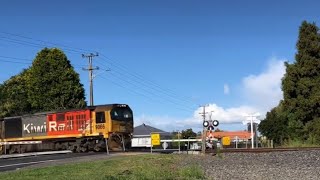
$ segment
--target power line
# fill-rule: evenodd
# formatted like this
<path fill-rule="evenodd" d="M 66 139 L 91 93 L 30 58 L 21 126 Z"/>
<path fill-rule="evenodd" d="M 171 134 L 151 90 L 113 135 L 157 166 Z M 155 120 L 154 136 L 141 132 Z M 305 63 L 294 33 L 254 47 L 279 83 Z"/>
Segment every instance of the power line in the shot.
<path fill-rule="evenodd" d="M 185 97 L 181 98 L 176 98 L 182 95 L 177 94 L 172 91 L 168 90 L 170 89 L 165 89 L 160 86 L 156 84 L 151 81 L 147 81 L 140 75 L 136 73 L 130 73 L 127 68 L 123 68 L 125 67 L 120 65 L 116 65 L 117 67 L 122 69 L 130 75 L 139 79 L 141 84 L 147 85 L 153 89 L 158 89 L 156 90 L 174 99 L 179 99 L 177 100 L 182 101 L 194 104 L 194 102 L 189 100 Z M 68 51 L 79 52 L 78 50 L 87 51 L 88 50 L 78 48 L 74 48 L 60 44 L 54 43 L 48 41 L 44 41 L 28 37 L 21 35 L 14 34 L 5 32 L 0 32 L 0 33 L 12 36 L 19 37 L 25 39 L 36 41 L 47 44 L 58 45 L 67 48 Z M 24 45 L 27 45 L 35 47 L 43 47 L 43 44 L 35 43 L 31 43 L 27 41 L 24 41 L 7 37 L 3 37 L 1 38 L 6 38 L 6 40 L 11 40 L 10 42 L 16 43 Z M 101 55 L 113 62 L 116 63 L 116 62 L 112 60 L 108 57 L 104 55 Z M 153 87 L 149 85 L 153 85 L 155 87 Z M 77 50 L 73 50 L 75 49 L 79 49 Z"/>
<path fill-rule="evenodd" d="M 135 89 L 140 89 L 146 92 L 152 96 L 154 98 L 155 96 L 160 98 L 159 101 L 163 101 L 163 99 L 167 99 L 165 100 L 173 104 L 174 105 L 184 107 L 184 109 L 188 109 L 188 111 L 194 111 L 188 108 L 191 108 L 189 107 L 184 105 L 176 102 L 169 99 L 164 98 L 161 96 L 153 92 L 146 89 L 143 89 L 138 86 L 135 84 L 125 79 L 119 78 L 119 76 L 114 74 L 114 73 L 111 72 L 112 75 L 113 73 L 113 77 L 114 77 L 120 80 L 128 83 L 136 87 Z"/>
<path fill-rule="evenodd" d="M 179 97 L 185 101 L 189 102 L 190 103 L 194 104 L 196 103 L 192 100 L 191 100 L 192 98 L 178 94 L 173 91 L 169 89 L 164 88 L 157 84 L 152 81 L 146 79 L 138 73 L 130 72 L 130 70 L 124 66 L 120 64 L 108 57 L 103 54 L 100 55 L 104 57 L 104 58 L 100 58 L 106 61 L 108 63 L 107 59 L 112 62 L 113 63 L 114 63 L 113 65 L 119 69 L 121 69 L 125 72 L 131 76 L 136 78 L 140 80 L 143 83 L 147 85 L 150 85 L 155 87 L 162 92 L 166 93 L 168 96 L 169 92 L 171 95 L 169 96 L 172 96 L 176 98 Z M 104 59 L 105 57 L 106 59 Z"/>
<path fill-rule="evenodd" d="M 18 61 L 12 61 L 8 60 L 0 59 L 0 62 L 4 62 L 18 64 L 26 64 L 31 65 L 31 63 Z"/>
<path fill-rule="evenodd" d="M 141 81 L 139 81 L 123 73 L 121 73 L 114 69 L 111 73 L 113 76 L 117 76 L 119 79 L 123 79 L 123 81 L 125 81 L 130 84 L 134 85 L 135 87 L 140 88 L 152 95 L 164 98 L 163 97 L 169 101 L 176 104 L 184 104 L 181 106 L 185 106 L 185 102 L 189 103 L 186 101 L 185 101 L 182 99 L 177 98 L 165 92 L 158 91 L 158 89 L 154 87 L 147 84 L 141 83 Z M 161 96 L 158 94 L 159 92 L 165 95 L 167 96 Z M 106 66 L 104 64 L 100 63 L 98 63 L 102 65 L 102 66 Z M 121 78 L 120 76 L 125 76 L 125 78 Z M 139 84 L 141 84 L 143 88 L 140 87 Z M 116 72 L 118 74 L 115 74 Z M 113 73 L 114 71 L 115 73 Z M 174 101 L 176 102 L 173 102 Z"/>
<path fill-rule="evenodd" d="M 150 94 L 160 97 L 165 99 L 171 103 L 176 105 L 179 104 L 179 106 L 183 106 L 184 108 L 191 109 L 190 106 L 187 106 L 184 104 L 189 103 L 191 103 L 187 101 L 171 94 L 163 90 L 159 92 L 159 88 L 154 88 L 156 87 L 151 84 L 149 84 L 143 81 L 141 81 L 141 78 L 138 79 L 133 76 L 129 76 L 131 75 L 128 73 L 121 73 L 116 71 L 118 70 L 114 69 L 113 68 L 113 72 L 115 72 L 123 76 L 125 76 L 125 78 L 122 78 L 130 84 L 134 84 L 132 82 L 128 82 L 128 80 L 136 82 L 137 84 L 141 84 L 144 88 L 140 88 L 142 89 Z M 158 93 L 164 94 L 161 97 L 159 94 Z M 100 63 L 102 66 L 106 66 L 104 64 Z M 193 109 L 189 111 L 194 111 L 194 109 Z M 118 76 L 119 78 L 117 79 L 122 79 Z M 141 87 L 136 85 L 135 85 L 137 87 Z M 193 105 L 191 106 L 196 106 L 192 103 Z M 130 72 L 128 71 L 123 71 L 126 72 Z M 116 75 L 112 73 L 114 76 Z M 154 93 L 155 92 L 157 93 Z"/>
<path fill-rule="evenodd" d="M 74 51 L 78 50 L 76 51 L 80 53 L 87 52 L 92 52 L 92 50 L 88 50 L 79 48 L 76 48 L 68 46 L 62 44 L 54 43 L 48 41 L 44 41 L 42 40 L 36 39 L 29 37 L 17 34 L 10 33 L 1 31 L 0 33 L 12 36 L 21 38 L 26 39 L 27 39 L 43 43 L 44 44 L 51 44 L 51 45 L 63 47 L 73 51 Z"/>
<path fill-rule="evenodd" d="M 117 82 L 110 79 L 108 79 L 102 76 L 99 76 L 100 78 L 110 81 L 115 85 L 124 89 L 127 89 L 129 93 L 136 95 L 142 96 L 149 100 L 150 100 L 151 104 L 154 104 L 155 100 L 154 102 L 154 97 L 147 96 L 146 94 L 142 93 L 141 93 L 135 89 L 128 88 L 128 87 L 121 84 Z M 184 111 L 189 112 L 193 112 L 193 110 L 183 108 L 175 106 L 177 107 L 174 108 Z M 163 104 L 166 104 L 166 102 L 161 100 L 159 102 Z"/>
<path fill-rule="evenodd" d="M 32 47 L 40 48 L 51 47 L 55 47 L 51 45 L 49 47 L 48 44 L 42 44 L 30 42 L 16 39 L 5 37 L 1 37 L 0 35 L 0 39 L 4 41 L 16 44 L 29 46 Z M 62 49 L 66 52 L 73 53 L 78 53 L 76 54 L 82 53 L 81 51 L 77 51 L 70 49 L 64 48 L 60 48 Z"/>
<path fill-rule="evenodd" d="M 0 59 L 0 62 L 12 63 L 19 64 L 27 64 L 31 65 L 33 61 L 32 59 L 28 59 L 15 57 L 3 56 L 0 55 L 0 58 L 6 58 L 4 59 Z M 70 64 L 74 67 L 81 68 L 85 65 L 77 64 Z M 17 61 L 7 60 L 8 59 L 20 60 L 21 61 Z"/>
<path fill-rule="evenodd" d="M 133 77 L 140 80 L 138 81 L 134 79 L 134 81 L 141 84 L 146 87 L 150 88 L 167 96 L 175 100 L 182 101 L 194 104 L 194 101 L 188 100 L 192 98 L 190 98 L 185 96 L 184 97 L 180 94 L 175 93 L 175 92 L 168 89 L 163 88 L 159 85 L 149 80 L 147 80 L 140 75 L 136 73 L 132 73 L 129 69 L 106 56 L 102 54 L 103 58 L 100 58 L 106 60 L 106 62 L 109 62 L 105 59 L 106 58 L 114 63 L 113 65 L 117 67 L 117 68 L 121 70 L 122 69 L 124 73 L 120 73 L 122 74 L 126 73 L 131 77 L 131 81 Z M 66 46 L 61 44 L 53 43 L 48 41 L 44 41 L 24 36 L 10 33 L 2 32 L 0 32 L 0 33 L 20 38 L 22 38 L 25 40 L 20 40 L 15 38 L 9 37 L 0 37 L 2 40 L 13 43 L 27 46 L 38 47 L 43 47 L 48 45 L 49 44 L 64 47 L 63 51 L 67 51 L 73 53 L 79 53 L 85 51 L 90 51 L 84 49 L 69 47 L 71 46 Z M 33 42 L 27 41 L 28 40 L 32 40 Z M 37 43 L 34 42 L 35 40 Z"/>
<path fill-rule="evenodd" d="M 30 61 L 30 59 L 21 58 L 13 57 L 4 56 L 0 55 L 1 58 L 14 59 L 19 60 L 23 60 Z"/>

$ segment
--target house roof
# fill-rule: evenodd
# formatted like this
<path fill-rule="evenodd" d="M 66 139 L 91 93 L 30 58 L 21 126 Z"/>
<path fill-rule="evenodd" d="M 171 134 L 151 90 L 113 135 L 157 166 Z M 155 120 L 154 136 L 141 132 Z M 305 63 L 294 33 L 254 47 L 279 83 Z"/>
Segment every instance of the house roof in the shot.
<path fill-rule="evenodd" d="M 151 133 L 155 133 L 168 134 L 166 133 L 170 134 L 169 133 L 164 131 L 151 126 L 147 125 L 143 123 L 143 124 L 134 128 L 133 136 L 134 135 L 149 135 L 149 137 Z"/>
<path fill-rule="evenodd" d="M 239 139 L 251 139 L 251 132 L 245 131 L 232 131 L 226 132 L 222 131 L 224 132 L 213 132 L 211 133 L 214 138 L 230 137 L 232 139 L 236 139 L 236 137 Z M 207 136 L 210 136 L 210 132 L 207 132 Z"/>

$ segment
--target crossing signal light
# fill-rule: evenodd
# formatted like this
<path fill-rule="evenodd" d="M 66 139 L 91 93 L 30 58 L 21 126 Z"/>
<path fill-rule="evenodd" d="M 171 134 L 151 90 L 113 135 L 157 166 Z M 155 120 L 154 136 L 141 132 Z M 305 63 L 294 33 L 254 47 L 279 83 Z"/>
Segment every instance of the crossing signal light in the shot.
<path fill-rule="evenodd" d="M 204 127 L 208 127 L 209 126 L 209 122 L 208 121 L 204 121 L 203 124 Z"/>
<path fill-rule="evenodd" d="M 212 126 L 208 126 L 207 130 L 212 131 L 214 130 L 214 127 Z"/>
<path fill-rule="evenodd" d="M 215 129 L 213 128 L 219 125 L 219 121 L 217 120 L 212 120 L 214 121 L 210 120 L 208 121 L 204 121 L 203 123 L 203 127 L 207 128 L 207 130 L 212 131 Z"/>
<path fill-rule="evenodd" d="M 215 120 L 212 122 L 213 126 L 218 126 L 219 125 L 219 121 L 217 120 Z"/>

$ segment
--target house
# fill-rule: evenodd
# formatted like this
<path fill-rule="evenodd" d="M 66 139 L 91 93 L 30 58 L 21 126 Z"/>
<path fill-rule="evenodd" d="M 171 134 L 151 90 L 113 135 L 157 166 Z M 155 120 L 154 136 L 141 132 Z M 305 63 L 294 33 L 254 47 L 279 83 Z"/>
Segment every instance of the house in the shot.
<path fill-rule="evenodd" d="M 133 136 L 132 139 L 131 143 L 131 147 L 151 147 L 151 135 L 152 133 L 156 133 L 160 134 L 160 139 L 168 139 L 172 137 L 171 133 L 167 132 L 164 131 L 151 126 L 147 125 L 143 123 L 143 124 L 134 128 Z"/>
<path fill-rule="evenodd" d="M 246 141 L 250 139 L 251 139 L 251 132 L 247 131 L 223 131 L 219 132 L 211 132 L 213 133 L 207 132 L 207 137 L 211 137 L 210 136 L 214 138 L 220 139 L 224 137 L 230 137 L 231 140 L 241 140 Z"/>

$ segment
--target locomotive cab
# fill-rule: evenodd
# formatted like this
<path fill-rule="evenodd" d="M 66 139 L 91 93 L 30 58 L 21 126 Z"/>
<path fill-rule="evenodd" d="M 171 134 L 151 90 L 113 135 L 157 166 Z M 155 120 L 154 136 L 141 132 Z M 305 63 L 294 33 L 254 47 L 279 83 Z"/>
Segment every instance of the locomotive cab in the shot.
<path fill-rule="evenodd" d="M 92 124 L 95 133 L 93 134 L 102 136 L 103 134 L 103 138 L 108 139 L 108 143 L 111 150 L 120 149 L 124 150 L 130 145 L 131 137 L 133 130 L 133 114 L 131 109 L 128 105 L 124 104 L 111 104 L 113 105 L 108 105 L 96 106 L 92 112 L 93 123 Z"/>
<path fill-rule="evenodd" d="M 111 132 L 114 134 L 114 133 L 125 134 L 131 134 L 133 131 L 133 116 L 131 108 L 127 105 L 121 104 L 113 104 L 115 105 L 96 106 L 94 110 L 93 112 L 92 110 L 93 123 L 93 127 L 96 133 L 96 134 L 103 135 L 105 139 L 109 137 Z"/>
<path fill-rule="evenodd" d="M 115 107 L 110 111 L 110 114 L 112 122 L 112 132 L 116 132 L 120 133 L 131 132 L 133 131 L 133 117 L 132 110 L 126 105 L 119 105 Z"/>

